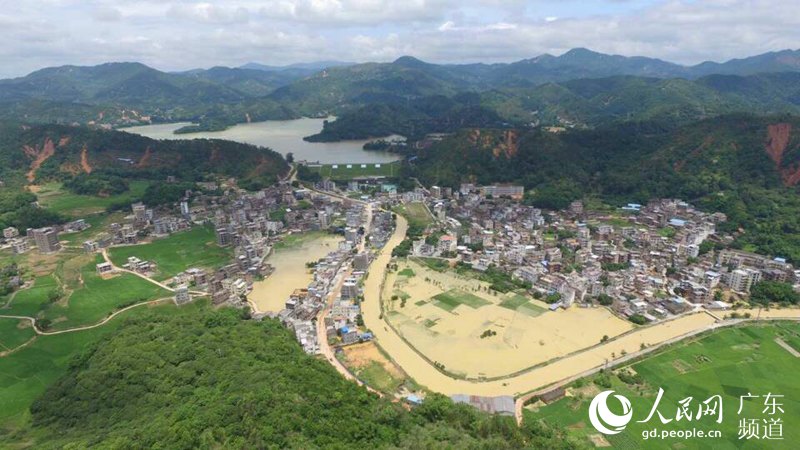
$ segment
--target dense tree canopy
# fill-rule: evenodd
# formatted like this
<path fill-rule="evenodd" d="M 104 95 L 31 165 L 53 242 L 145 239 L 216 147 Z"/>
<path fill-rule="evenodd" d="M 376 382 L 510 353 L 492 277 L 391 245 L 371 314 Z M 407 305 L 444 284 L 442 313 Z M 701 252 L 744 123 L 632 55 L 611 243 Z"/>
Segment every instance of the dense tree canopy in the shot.
<path fill-rule="evenodd" d="M 414 448 L 575 448 L 577 444 L 565 438 L 564 434 L 541 423 L 530 423 L 519 429 L 510 417 L 487 416 L 468 406 L 454 404 L 444 396 L 432 395 L 410 413 L 397 404 L 379 398 L 340 376 L 327 362 L 305 355 L 290 333 L 276 321 L 243 320 L 239 311 L 228 309 L 178 317 L 150 316 L 131 320 L 110 338 L 88 349 L 71 364 L 70 370 L 32 405 L 33 435 L 41 437 L 36 447 L 47 448 L 69 444 L 76 447 L 163 448 Z"/>

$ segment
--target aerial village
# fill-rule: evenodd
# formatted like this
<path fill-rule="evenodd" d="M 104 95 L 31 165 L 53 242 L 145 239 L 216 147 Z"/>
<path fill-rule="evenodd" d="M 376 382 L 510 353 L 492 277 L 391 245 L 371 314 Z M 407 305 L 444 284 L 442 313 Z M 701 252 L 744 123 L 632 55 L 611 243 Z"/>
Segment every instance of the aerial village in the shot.
<path fill-rule="evenodd" d="M 377 176 L 339 183 L 326 179 L 314 184 L 284 181 L 253 193 L 236 188 L 235 180 L 200 183 L 177 204 L 153 209 L 135 202 L 122 222 L 112 224 L 81 244 L 84 252 L 102 254 L 106 259 L 95 266 L 99 275 L 127 270 L 149 279 L 159 270 L 157 262 L 133 254 L 118 268 L 106 255 L 114 247 L 133 247 L 201 226 L 213 228 L 217 247 L 232 250 L 232 259 L 216 268 L 190 267 L 159 283 L 173 291 L 175 303 L 182 304 L 196 297 L 209 297 L 215 305 L 250 306 L 252 318 L 275 317 L 291 330 L 307 354 L 317 354 L 374 339 L 362 317 L 363 285 L 371 263 L 395 230 L 396 216 L 405 206 L 417 205 L 431 220 L 407 240 L 395 257 L 409 257 L 475 273 L 486 273 L 496 280 L 507 284 L 557 311 L 573 308 L 605 308 L 617 317 L 641 326 L 702 309 L 722 316 L 746 298 L 751 287 L 761 280 L 789 282 L 800 288 L 800 271 L 779 257 L 772 258 L 728 247 L 733 238 L 717 230 L 727 221 L 724 214 L 703 212 L 680 200 L 662 199 L 616 208 L 591 209 L 578 200 L 564 210 L 547 212 L 524 204 L 523 186 L 462 184 L 459 189 L 433 186 L 399 193 L 396 186 Z M 282 241 L 311 232 L 322 232 L 336 237 L 337 243 L 322 259 L 306 262 L 311 282 L 292 287 L 291 295 L 279 300 L 281 307 L 262 311 L 249 297 L 255 284 L 276 275 L 271 256 Z M 90 226 L 81 218 L 63 225 L 20 231 L 11 227 L 3 230 L 3 244 L 19 254 L 34 250 L 44 254 L 61 251 L 61 235 L 80 232 Z M 485 399 L 460 398 L 479 407 Z M 491 337 L 495 331 L 487 330 L 480 338 Z"/>

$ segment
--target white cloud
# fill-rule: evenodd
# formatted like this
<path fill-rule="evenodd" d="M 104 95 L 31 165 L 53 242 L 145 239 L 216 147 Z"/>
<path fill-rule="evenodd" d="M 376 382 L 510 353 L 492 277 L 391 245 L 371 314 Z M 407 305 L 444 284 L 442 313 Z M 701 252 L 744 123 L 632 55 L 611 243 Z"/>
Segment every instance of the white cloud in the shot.
<path fill-rule="evenodd" d="M 608 0 L 549 2 L 541 0 L 119 0 L 29 0 L 5 4 L 0 16 L 0 76 L 17 76 L 45 66 L 65 64 L 95 64 L 108 61 L 137 60 L 167 71 L 217 65 L 237 65 L 250 61 L 278 64 L 325 59 L 386 61 L 407 54 L 435 62 L 511 61 L 547 53 L 558 54 L 574 47 L 587 47 L 598 51 L 628 55 L 646 55 L 684 63 L 695 63 L 706 59 L 721 60 L 798 46 L 800 39 L 800 3 L 777 0 L 669 0 L 654 2 Z"/>

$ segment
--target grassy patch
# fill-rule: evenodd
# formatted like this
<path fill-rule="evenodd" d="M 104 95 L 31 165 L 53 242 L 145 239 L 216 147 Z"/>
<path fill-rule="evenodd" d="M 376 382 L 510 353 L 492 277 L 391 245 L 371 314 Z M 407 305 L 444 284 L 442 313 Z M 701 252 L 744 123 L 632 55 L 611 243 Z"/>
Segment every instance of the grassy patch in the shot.
<path fill-rule="evenodd" d="M 313 232 L 297 233 L 287 235 L 279 242 L 275 244 L 274 249 L 277 251 L 299 247 L 305 244 L 315 240 L 331 236 L 330 234 L 324 231 L 311 231 Z"/>
<path fill-rule="evenodd" d="M 0 309 L 3 315 L 17 315 L 35 317 L 38 313 L 46 308 L 49 303 L 48 298 L 48 294 L 53 290 L 58 288 L 58 284 L 53 274 L 45 276 L 37 277 L 32 287 L 18 291 L 14 294 L 6 308 Z"/>
<path fill-rule="evenodd" d="M 23 320 L 4 318 L 0 318 L 0 352 L 11 350 L 23 344 L 35 336 L 35 333 L 28 320 Z"/>
<path fill-rule="evenodd" d="M 516 311 L 520 313 L 524 314 L 530 317 L 535 317 L 540 315 L 547 311 L 546 309 L 533 303 L 529 302 L 519 307 Z"/>
<path fill-rule="evenodd" d="M 97 260 L 80 269 L 82 284 L 70 295 L 66 304 L 56 303 L 45 309 L 43 316 L 52 321 L 52 329 L 56 330 L 97 323 L 117 309 L 136 303 L 172 296 L 170 292 L 134 275 L 128 274 L 121 274 L 108 279 L 103 279 L 96 274 L 95 263 L 103 260 L 98 254 Z"/>
<path fill-rule="evenodd" d="M 762 414 L 764 398 L 746 401 L 741 415 L 737 414 L 739 406 L 739 396 L 747 393 L 762 396 L 768 393 L 784 395 L 781 399 L 785 412 L 781 416 L 784 424 L 797 423 L 800 418 L 800 386 L 790 374 L 795 373 L 800 365 L 797 359 L 773 341 L 782 329 L 789 329 L 793 333 L 800 331 L 799 324 L 765 324 L 723 330 L 694 341 L 672 347 L 652 357 L 631 365 L 633 371 L 645 381 L 642 385 L 625 384 L 617 375 L 599 375 L 583 381 L 610 383 L 601 389 L 612 389 L 632 402 L 633 419 L 622 433 L 606 437 L 614 448 L 655 448 L 651 442 L 642 440 L 642 431 L 656 427 L 663 430 L 684 430 L 695 427 L 706 430 L 717 429 L 722 431 L 722 438 L 687 441 L 675 438 L 658 441 L 658 448 L 678 448 L 688 445 L 692 448 L 727 449 L 739 448 L 748 441 L 738 441 L 738 426 L 740 418 L 768 418 Z M 544 419 L 567 429 L 575 436 L 586 438 L 597 431 L 588 423 L 587 412 L 592 396 L 565 398 L 542 408 L 537 412 L 525 411 L 526 420 Z M 690 423 L 685 420 L 664 425 L 656 418 L 647 423 L 636 422 L 645 418 L 652 407 L 659 386 L 665 391 L 658 410 L 666 416 L 674 419 L 680 400 L 691 396 L 695 412 L 698 404 L 713 395 L 721 395 L 723 400 L 723 422 L 718 425 L 714 418 L 704 417 Z M 769 448 L 793 448 L 793 443 L 800 439 L 800 428 L 783 426 L 784 441 L 769 441 Z M 760 444 L 751 440 L 749 444 Z"/>
<path fill-rule="evenodd" d="M 207 306 L 207 302 L 197 302 L 180 308 L 167 304 L 151 308 L 136 308 L 121 315 L 103 326 L 86 331 L 39 337 L 30 345 L 6 357 L 0 358 L 0 405 L 0 430 L 7 431 L 13 430 L 23 425 L 30 420 L 29 408 L 34 400 L 43 393 L 48 386 L 65 372 L 72 359 L 94 343 L 123 326 L 125 322 L 124 318 L 147 313 L 150 309 L 166 314 L 190 313 L 198 308 Z"/>
<path fill-rule="evenodd" d="M 499 305 L 501 307 L 513 310 L 517 310 L 521 306 L 526 304 L 530 301 L 528 298 L 522 295 L 514 293 L 509 296 L 503 299 Z"/>
<path fill-rule="evenodd" d="M 393 376 L 382 364 L 376 361 L 370 361 L 365 367 L 357 369 L 356 375 L 369 386 L 382 392 L 390 393 L 395 391 L 403 384 L 404 380 Z"/>
<path fill-rule="evenodd" d="M 665 228 L 660 228 L 658 231 L 659 236 L 663 237 L 670 238 L 674 237 L 677 232 L 674 228 L 668 227 L 663 227 Z"/>
<path fill-rule="evenodd" d="M 110 248 L 109 255 L 116 265 L 121 266 L 127 263 L 127 257 L 135 256 L 143 260 L 153 261 L 158 264 L 158 272 L 155 276 L 156 279 L 161 280 L 167 279 L 191 267 L 209 268 L 214 269 L 231 262 L 233 256 L 232 249 L 217 247 L 215 234 L 211 227 L 196 227 L 188 231 L 176 233 L 166 238 L 156 240 L 148 244 Z"/>
<path fill-rule="evenodd" d="M 415 276 L 415 272 L 410 268 L 406 268 L 398 272 L 398 275 L 410 278 Z"/>
<path fill-rule="evenodd" d="M 95 214 L 85 217 L 85 221 L 91 226 L 87 229 L 79 232 L 73 233 L 59 234 L 59 240 L 67 242 L 67 245 L 80 245 L 87 240 L 89 240 L 102 233 L 107 232 L 108 226 L 112 223 L 121 223 L 127 213 L 119 212 L 111 214 Z"/>
<path fill-rule="evenodd" d="M 404 216 L 408 220 L 410 229 L 411 228 L 423 229 L 432 223 L 433 223 L 433 218 L 423 203 L 419 202 L 411 202 L 396 206 L 393 210 L 396 213 Z"/>
<path fill-rule="evenodd" d="M 418 263 L 425 266 L 430 269 L 439 272 L 443 272 L 450 269 L 449 262 L 445 260 L 434 258 L 416 257 L 412 259 Z"/>
<path fill-rule="evenodd" d="M 475 309 L 490 304 L 490 302 L 472 294 L 458 289 L 452 289 L 448 291 L 437 295 L 433 297 L 435 305 L 450 312 L 460 305 L 465 305 Z"/>
<path fill-rule="evenodd" d="M 97 213 L 105 211 L 107 207 L 113 204 L 125 202 L 131 202 L 141 197 L 150 183 L 149 181 L 129 181 L 129 191 L 118 195 L 104 197 L 74 194 L 68 190 L 63 188 L 60 183 L 49 183 L 45 185 L 36 193 L 40 204 L 52 210 L 72 216 L 78 216 Z"/>

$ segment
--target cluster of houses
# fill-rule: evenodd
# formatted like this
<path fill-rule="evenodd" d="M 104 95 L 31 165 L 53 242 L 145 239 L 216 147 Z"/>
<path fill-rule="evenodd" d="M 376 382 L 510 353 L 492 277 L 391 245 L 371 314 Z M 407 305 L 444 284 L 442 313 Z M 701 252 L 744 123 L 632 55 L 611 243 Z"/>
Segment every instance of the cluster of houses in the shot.
<path fill-rule="evenodd" d="M 88 224 L 83 220 L 77 220 L 60 226 L 54 226 L 38 228 L 34 229 L 30 228 L 26 230 L 25 235 L 21 235 L 18 229 L 14 227 L 8 227 L 3 230 L 3 240 L 11 249 L 14 255 L 18 255 L 26 253 L 35 247 L 41 254 L 50 254 L 58 252 L 62 247 L 59 238 L 59 233 L 64 232 L 76 232 L 88 228 Z"/>
<path fill-rule="evenodd" d="M 650 322 L 700 307 L 725 309 L 731 306 L 726 300 L 744 297 L 759 280 L 772 280 L 798 284 L 800 273 L 783 259 L 766 257 L 738 250 L 713 250 L 711 243 L 728 244 L 732 238 L 717 232 L 717 225 L 727 220 L 723 213 L 705 213 L 680 200 L 658 198 L 645 205 L 630 204 L 614 212 L 588 211 L 581 201 L 576 201 L 563 211 L 547 212 L 518 202 L 524 193 L 522 186 L 479 186 L 464 184 L 457 190 L 435 187 L 402 194 L 400 201 L 423 201 L 437 222 L 422 237 L 412 243 L 412 255 L 455 260 L 477 271 L 485 271 L 495 268 L 530 286 L 530 292 L 538 297 L 553 300 L 552 307 L 591 306 L 600 296 L 613 301 L 612 308 L 622 316 L 640 315 Z"/>
<path fill-rule="evenodd" d="M 285 308 L 277 315 L 281 322 L 294 332 L 298 341 L 309 354 L 317 354 L 320 350 L 318 325 L 324 326 L 326 339 L 330 342 L 339 340 L 344 345 L 370 340 L 373 336 L 368 332 L 364 331 L 360 316 L 361 280 L 366 273 L 371 257 L 370 253 L 363 244 L 367 241 L 373 246 L 381 247 L 385 242 L 392 224 L 390 214 L 380 213 L 373 220 L 369 237 L 361 233 L 367 219 L 363 205 L 353 202 L 345 202 L 345 236 L 336 249 L 315 264 L 313 279 L 306 288 L 296 289 L 285 304 Z M 320 316 L 329 304 L 331 309 L 326 314 Z M 321 316 L 324 324 L 317 323 Z"/>

